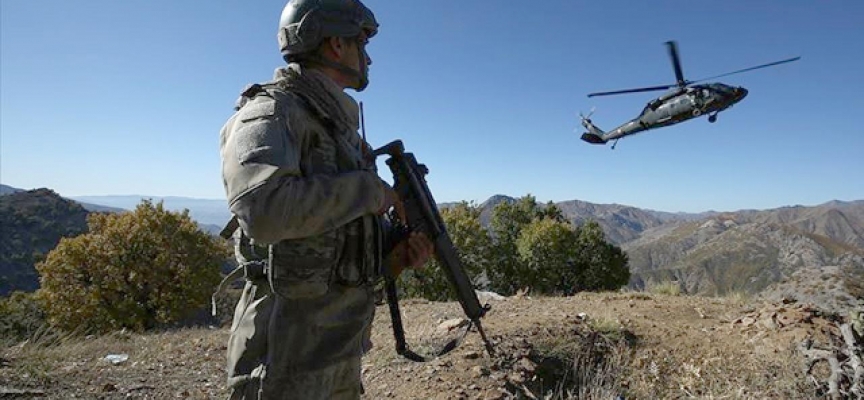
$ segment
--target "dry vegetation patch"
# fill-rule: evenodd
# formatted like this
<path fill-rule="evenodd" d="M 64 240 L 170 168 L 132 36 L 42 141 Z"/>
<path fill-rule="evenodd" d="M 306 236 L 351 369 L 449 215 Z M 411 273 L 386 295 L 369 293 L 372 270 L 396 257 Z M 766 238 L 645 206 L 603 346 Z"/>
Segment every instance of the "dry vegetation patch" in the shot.
<path fill-rule="evenodd" d="M 609 399 L 620 395 L 628 399 L 675 398 L 815 398 L 827 388 L 805 375 L 806 362 L 798 346 L 803 339 L 821 343 L 837 330 L 835 318 L 804 305 L 775 303 L 744 304 L 739 300 L 640 293 L 581 294 L 567 298 L 523 297 L 491 302 L 493 306 L 483 323 L 497 350 L 494 356 L 487 355 L 477 332 L 470 332 L 459 349 L 428 363 L 414 363 L 396 355 L 386 305 L 378 308 L 373 335 L 374 348 L 364 359 L 365 399 Z M 228 329 L 191 328 L 160 333 L 138 334 L 117 333 L 100 337 L 80 338 L 51 334 L 0 350 L 0 392 L 56 399 L 79 398 L 105 399 L 226 398 L 224 358 Z M 409 343 L 414 349 L 427 350 L 439 344 L 434 339 L 442 323 L 462 316 L 457 304 L 413 300 L 403 303 L 403 314 L 409 329 Z M 103 358 L 110 354 L 127 354 L 129 359 L 116 365 Z M 812 374 L 821 373 L 817 365 Z"/>

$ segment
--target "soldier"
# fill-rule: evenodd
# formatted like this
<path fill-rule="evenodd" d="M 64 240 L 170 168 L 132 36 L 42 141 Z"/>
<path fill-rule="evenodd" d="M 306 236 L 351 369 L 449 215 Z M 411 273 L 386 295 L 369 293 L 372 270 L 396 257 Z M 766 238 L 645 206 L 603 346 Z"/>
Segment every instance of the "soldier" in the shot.
<path fill-rule="evenodd" d="M 388 234 L 383 214 L 395 205 L 398 211 L 399 199 L 390 187 L 378 177 L 371 149 L 358 132 L 359 112 L 357 103 L 342 90 L 350 88 L 361 92 L 368 85 L 368 66 L 372 63 L 364 48 L 379 26 L 372 12 L 357 0 L 290 0 L 282 12 L 277 39 L 287 65 L 277 70 L 273 82 L 251 85 L 238 100 L 238 109 L 221 130 L 222 177 L 232 214 L 236 217 L 242 231 L 234 236 L 241 247 L 258 248 L 258 257 L 266 257 L 266 263 L 255 262 L 254 252 L 237 250 L 248 280 L 236 309 L 228 347 L 228 383 L 232 387 L 232 399 L 359 399 L 363 387 L 360 381 L 360 356 L 369 349 L 369 334 L 374 311 L 373 287 L 385 269 L 423 266 L 433 252 L 432 243 L 424 235 L 412 233 L 407 240 L 393 246 L 386 243 Z M 268 245 L 267 254 L 260 256 L 262 245 Z"/>

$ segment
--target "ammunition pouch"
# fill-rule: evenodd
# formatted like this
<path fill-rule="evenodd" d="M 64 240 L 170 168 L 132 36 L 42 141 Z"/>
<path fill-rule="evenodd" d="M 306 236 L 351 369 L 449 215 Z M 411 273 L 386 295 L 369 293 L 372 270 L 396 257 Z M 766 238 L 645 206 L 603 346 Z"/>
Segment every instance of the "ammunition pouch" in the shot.
<path fill-rule="evenodd" d="M 270 246 L 269 262 L 271 267 L 268 276 L 271 288 L 277 295 L 290 299 L 319 297 L 327 293 L 338 261 L 338 238 L 337 231 L 333 230 L 310 238 L 284 240 Z"/>

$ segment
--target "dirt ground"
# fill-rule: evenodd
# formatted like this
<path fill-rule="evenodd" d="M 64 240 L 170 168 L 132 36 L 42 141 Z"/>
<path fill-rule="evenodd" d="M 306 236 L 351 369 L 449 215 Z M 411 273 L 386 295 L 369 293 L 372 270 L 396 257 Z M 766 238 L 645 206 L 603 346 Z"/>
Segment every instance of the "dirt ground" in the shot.
<path fill-rule="evenodd" d="M 805 339 L 818 343 L 829 342 L 837 319 L 804 304 L 754 303 L 728 298 L 710 298 L 638 293 L 581 294 L 565 298 L 510 298 L 488 301 L 492 307 L 482 322 L 495 347 L 495 356 L 487 354 L 476 331 L 469 332 L 462 345 L 449 354 L 427 363 L 410 362 L 395 353 L 387 306 L 379 306 L 372 338 L 375 346 L 363 360 L 365 399 L 424 399 L 693 398 L 819 398 L 821 387 L 804 373 L 804 361 L 796 348 Z M 198 399 L 227 398 L 224 371 L 224 354 L 229 328 L 193 328 L 157 334 L 118 333 L 102 337 L 77 338 L 44 336 L 0 351 L 0 397 L 63 399 Z M 409 344 L 423 350 L 430 337 L 444 336 L 448 326 L 458 323 L 461 311 L 455 303 L 432 303 L 414 300 L 403 302 L 403 318 L 409 322 Z M 109 354 L 129 356 L 113 363 L 104 359 Z"/>

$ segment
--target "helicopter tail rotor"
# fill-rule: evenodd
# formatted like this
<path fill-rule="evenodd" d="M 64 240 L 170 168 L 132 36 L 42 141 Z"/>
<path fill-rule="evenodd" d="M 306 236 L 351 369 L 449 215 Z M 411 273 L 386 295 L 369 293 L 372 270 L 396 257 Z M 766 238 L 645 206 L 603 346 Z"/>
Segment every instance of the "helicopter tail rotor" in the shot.
<path fill-rule="evenodd" d="M 604 138 L 605 132 L 594 125 L 590 118 L 593 113 L 594 113 L 595 109 L 593 107 L 587 116 L 580 114 L 582 120 L 581 122 L 583 126 L 587 131 L 581 135 L 581 139 L 589 143 L 596 144 L 604 144 L 608 141 Z"/>

